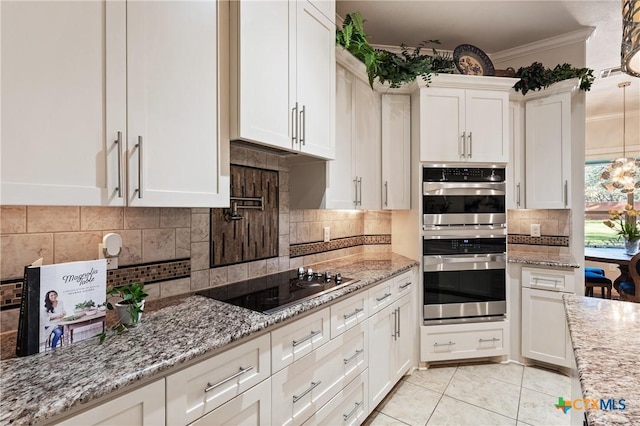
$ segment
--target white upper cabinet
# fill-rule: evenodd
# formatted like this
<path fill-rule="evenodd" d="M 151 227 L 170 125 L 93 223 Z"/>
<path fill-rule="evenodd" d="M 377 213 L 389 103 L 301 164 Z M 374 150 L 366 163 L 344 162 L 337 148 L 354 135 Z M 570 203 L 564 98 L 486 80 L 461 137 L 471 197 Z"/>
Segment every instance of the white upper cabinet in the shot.
<path fill-rule="evenodd" d="M 410 133 L 411 129 L 410 120 L 410 95 L 395 95 L 383 94 L 382 99 L 382 160 L 382 209 L 409 209 L 411 194 L 410 189 L 411 156 Z"/>
<path fill-rule="evenodd" d="M 231 1 L 231 52 L 231 138 L 302 153 L 321 158 L 331 159 L 335 157 L 334 135 L 335 119 L 335 25 L 325 12 L 334 15 L 335 1 L 321 1 L 291 0 L 287 1 Z"/>
<path fill-rule="evenodd" d="M 216 207 L 227 205 L 229 190 L 226 108 L 219 108 L 218 102 L 227 102 L 226 82 L 219 82 L 226 72 L 227 38 L 217 36 L 224 33 L 228 12 L 216 2 L 152 2 L 96 1 L 26 2 L 2 2 L 2 191 L 1 204 Z"/>
<path fill-rule="evenodd" d="M 458 162 L 507 163 L 509 159 L 508 155 L 509 137 L 509 108 L 508 91 L 516 80 L 491 77 L 485 77 L 454 75 L 433 76 L 429 87 L 422 87 L 419 92 L 420 100 L 417 114 L 420 139 L 420 162 Z"/>

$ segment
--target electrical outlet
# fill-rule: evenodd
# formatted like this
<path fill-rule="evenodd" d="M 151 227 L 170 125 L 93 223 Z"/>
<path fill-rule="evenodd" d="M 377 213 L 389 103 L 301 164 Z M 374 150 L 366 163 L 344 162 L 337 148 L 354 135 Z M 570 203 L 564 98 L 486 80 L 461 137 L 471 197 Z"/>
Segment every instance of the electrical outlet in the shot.
<path fill-rule="evenodd" d="M 323 241 L 325 242 L 329 242 L 330 240 L 330 227 L 324 227 L 323 237 Z"/>
<path fill-rule="evenodd" d="M 531 224 L 530 232 L 530 236 L 535 237 L 540 237 L 541 235 L 541 225 L 539 224 Z"/>

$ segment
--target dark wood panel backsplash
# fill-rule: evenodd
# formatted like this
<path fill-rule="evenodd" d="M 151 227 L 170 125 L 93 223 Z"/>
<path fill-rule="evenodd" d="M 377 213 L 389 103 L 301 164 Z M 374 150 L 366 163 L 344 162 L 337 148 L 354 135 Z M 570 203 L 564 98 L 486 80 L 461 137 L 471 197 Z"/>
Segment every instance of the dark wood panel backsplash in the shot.
<path fill-rule="evenodd" d="M 231 209 L 211 209 L 211 266 L 214 267 L 278 256 L 278 171 L 269 170 L 235 165 L 231 165 L 231 197 L 264 197 L 264 210 L 240 208 L 244 205 L 257 205 L 257 202 L 247 201 L 238 201 L 238 208 L 237 212 L 243 219 L 229 220 Z"/>

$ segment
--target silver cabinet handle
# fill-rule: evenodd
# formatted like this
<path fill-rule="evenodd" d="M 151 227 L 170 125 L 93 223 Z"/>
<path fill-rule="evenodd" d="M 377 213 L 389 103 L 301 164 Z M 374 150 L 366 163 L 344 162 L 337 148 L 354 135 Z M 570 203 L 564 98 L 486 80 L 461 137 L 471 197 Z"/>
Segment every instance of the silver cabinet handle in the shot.
<path fill-rule="evenodd" d="M 463 132 L 462 136 L 461 137 L 461 143 L 462 149 L 459 149 L 460 156 L 463 158 L 466 158 L 466 132 Z"/>
<path fill-rule="evenodd" d="M 520 193 L 521 185 L 519 182 L 516 187 L 517 189 L 517 198 L 516 203 L 518 207 L 520 206 L 521 202 L 521 197 Z"/>
<path fill-rule="evenodd" d="M 364 401 L 362 401 L 360 402 L 355 404 L 355 407 L 347 414 L 343 414 L 343 420 L 346 421 L 356 413 L 359 408 L 363 405 Z"/>
<path fill-rule="evenodd" d="M 450 342 L 446 343 L 434 343 L 433 347 L 446 346 L 450 346 L 455 345 L 455 342 L 448 341 Z"/>
<path fill-rule="evenodd" d="M 349 314 L 342 315 L 344 316 L 342 317 L 346 320 L 363 311 L 364 311 L 364 308 L 356 308 L 355 311 Z"/>
<path fill-rule="evenodd" d="M 564 187 L 564 204 L 566 208 L 568 205 L 568 182 L 569 181 L 565 180 Z"/>
<path fill-rule="evenodd" d="M 351 357 L 343 359 L 343 362 L 345 365 L 349 363 L 354 359 L 360 354 L 364 352 L 364 349 L 359 349 L 361 350 L 356 350 L 354 354 Z"/>
<path fill-rule="evenodd" d="M 388 206 L 388 181 L 385 181 L 384 185 L 385 189 L 385 198 L 384 205 L 387 206 Z"/>
<path fill-rule="evenodd" d="M 116 190 L 118 191 L 118 197 L 122 199 L 122 171 L 121 167 L 122 157 L 122 132 L 118 130 L 117 134 L 117 138 L 114 142 L 117 146 L 117 154 L 118 158 L 117 165 L 117 171 L 118 175 L 117 180 L 117 186 Z"/>
<path fill-rule="evenodd" d="M 355 194 L 354 205 L 357 206 L 358 204 L 358 179 L 356 175 L 356 178 L 353 180 L 355 188 Z"/>
<path fill-rule="evenodd" d="M 142 187 L 142 171 L 141 173 L 142 165 L 142 146 L 143 138 L 142 136 L 138 136 L 138 143 L 134 146 L 137 148 L 138 152 L 138 188 L 134 191 L 138 193 L 138 198 L 141 199 L 143 198 Z"/>
<path fill-rule="evenodd" d="M 471 158 L 472 156 L 472 132 L 469 132 L 468 142 L 469 150 L 467 157 L 467 158 Z"/>
<path fill-rule="evenodd" d="M 380 302 L 386 299 L 391 296 L 393 295 L 390 293 L 386 293 L 385 295 L 379 298 L 376 298 L 377 301 Z"/>
<path fill-rule="evenodd" d="M 207 382 L 207 386 L 204 391 L 206 393 L 223 384 L 238 377 L 247 372 L 253 369 L 253 366 L 248 366 L 250 367 L 244 368 L 240 367 L 238 372 L 212 385 L 208 383 Z"/>
<path fill-rule="evenodd" d="M 312 331 L 310 334 L 298 341 L 295 340 L 294 339 L 292 343 L 294 347 L 310 339 L 311 339 L 322 332 L 323 331 L 320 330 L 316 331 Z"/>
<path fill-rule="evenodd" d="M 396 332 L 397 338 L 400 338 L 401 319 L 400 311 L 400 307 L 397 308 L 397 313 L 396 317 L 397 321 L 397 330 Z"/>
<path fill-rule="evenodd" d="M 293 403 L 295 403 L 306 395 L 319 385 L 321 384 L 321 381 L 316 381 L 318 382 L 311 382 L 311 386 L 302 393 L 299 395 L 293 395 Z"/>
<path fill-rule="evenodd" d="M 394 328 L 392 336 L 395 339 L 393 340 L 397 340 L 397 310 L 396 308 L 393 312 L 394 320 Z"/>
<path fill-rule="evenodd" d="M 358 205 L 362 205 L 362 177 L 358 178 L 359 190 L 359 194 Z"/>
<path fill-rule="evenodd" d="M 292 147 L 296 144 L 298 143 L 298 113 L 297 115 L 298 107 L 298 103 L 296 102 L 295 106 L 292 110 L 291 117 L 291 125 L 292 143 Z"/>
<path fill-rule="evenodd" d="M 301 125 L 301 129 L 300 133 L 301 133 L 300 137 L 300 141 L 301 145 L 306 145 L 306 116 L 305 109 L 306 105 L 303 105 L 299 115 L 302 123 Z"/>
<path fill-rule="evenodd" d="M 402 290 L 408 287 L 412 284 L 411 282 L 407 282 L 406 284 L 399 286 L 399 289 Z"/>
<path fill-rule="evenodd" d="M 496 338 L 488 339 L 484 339 L 480 338 L 479 341 L 479 343 L 490 342 L 497 342 L 501 340 L 501 339 Z"/>

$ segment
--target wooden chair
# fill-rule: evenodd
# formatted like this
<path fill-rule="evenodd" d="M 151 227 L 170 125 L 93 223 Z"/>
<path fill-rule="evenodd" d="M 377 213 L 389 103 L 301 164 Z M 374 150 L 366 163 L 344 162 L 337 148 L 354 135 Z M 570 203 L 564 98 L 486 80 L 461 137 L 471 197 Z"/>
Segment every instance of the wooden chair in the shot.
<path fill-rule="evenodd" d="M 640 288 L 640 252 L 632 257 L 629 263 L 629 274 L 631 278 L 631 282 L 624 282 L 620 283 L 620 299 L 623 300 L 635 302 L 640 303 L 640 291 L 636 290 Z"/>
<path fill-rule="evenodd" d="M 589 267 L 585 267 L 585 296 L 594 297 L 594 287 L 600 287 L 601 294 L 603 298 L 611 299 L 612 285 L 612 281 L 605 276 L 604 270 L 597 268 Z M 604 294 L 606 289 L 606 295 Z"/>

